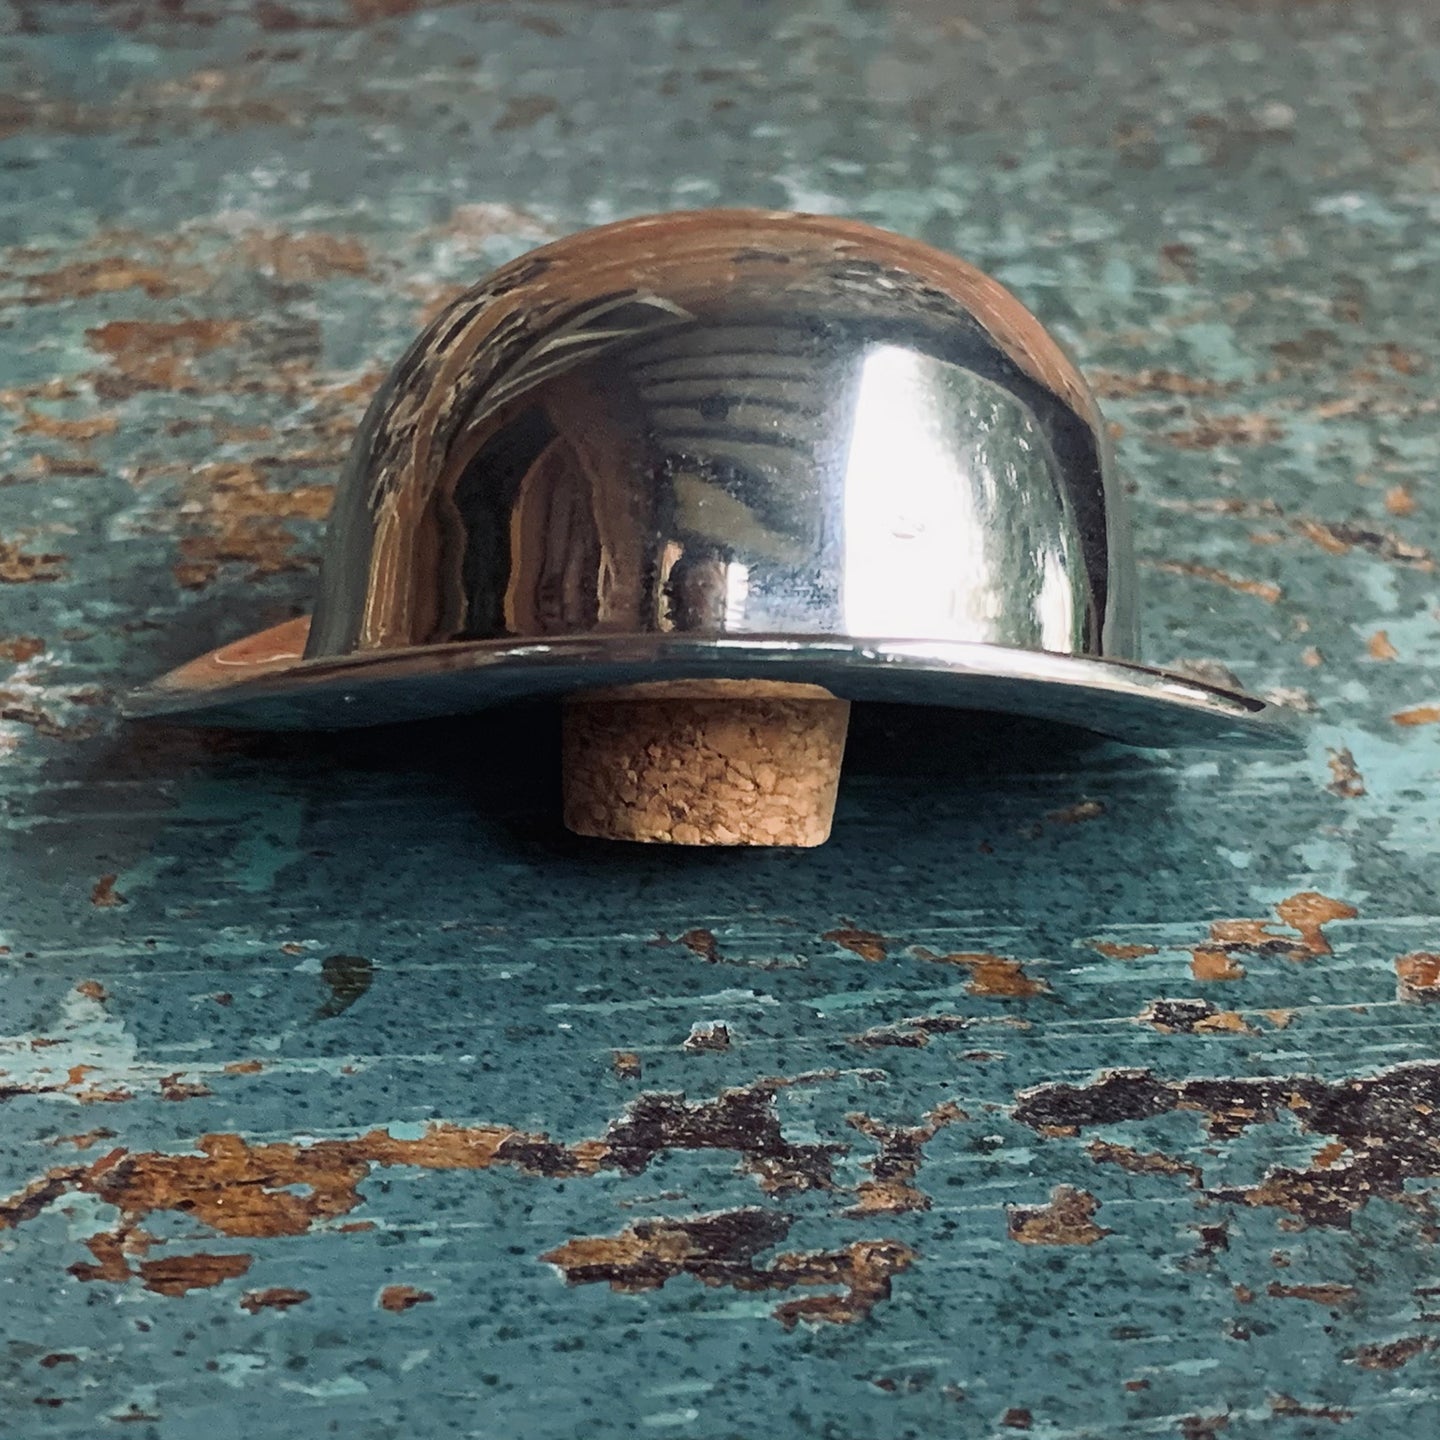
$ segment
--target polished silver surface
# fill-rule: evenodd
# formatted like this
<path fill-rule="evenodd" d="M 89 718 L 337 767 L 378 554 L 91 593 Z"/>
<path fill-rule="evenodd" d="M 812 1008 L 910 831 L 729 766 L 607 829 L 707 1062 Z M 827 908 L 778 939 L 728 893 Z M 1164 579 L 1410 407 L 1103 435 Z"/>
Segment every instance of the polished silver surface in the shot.
<path fill-rule="evenodd" d="M 272 644 L 230 646 L 141 692 L 131 709 L 255 726 L 368 723 L 595 685 L 705 673 L 814 679 L 845 695 L 1048 715 L 1139 743 L 1227 743 L 1280 733 L 1264 703 L 1140 668 L 1130 537 L 1099 411 L 1075 365 L 1013 296 L 969 265 L 912 240 L 835 218 L 750 212 L 691 212 L 626 221 L 558 241 L 505 266 L 448 307 L 393 369 L 367 412 L 340 480 L 303 659 L 294 629 Z"/>
<path fill-rule="evenodd" d="M 607 634 L 852 636 L 979 642 L 1063 653 L 1133 657 L 1136 645 L 1132 561 L 1099 414 L 1077 370 L 1011 296 L 963 263 L 897 236 L 829 218 L 694 212 L 629 222 L 576 236 L 522 258 L 453 304 L 414 345 L 378 393 L 341 478 L 306 658 L 453 641 Z"/>

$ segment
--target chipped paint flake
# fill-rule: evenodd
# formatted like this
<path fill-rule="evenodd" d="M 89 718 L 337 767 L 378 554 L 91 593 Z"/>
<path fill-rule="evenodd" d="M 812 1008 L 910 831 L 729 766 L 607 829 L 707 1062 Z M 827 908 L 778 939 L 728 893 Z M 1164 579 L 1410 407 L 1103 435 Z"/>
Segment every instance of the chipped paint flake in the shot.
<path fill-rule="evenodd" d="M 1397 998 L 1406 1003 L 1422 1003 L 1440 1000 L 1440 952 L 1416 951 L 1399 956 L 1394 963 L 1397 980 Z"/>
<path fill-rule="evenodd" d="M 241 1307 L 253 1315 L 264 1309 L 275 1309 L 283 1311 L 303 1303 L 311 1298 L 311 1292 L 303 1289 L 288 1287 L 270 1287 L 265 1289 L 246 1292 L 238 1302 Z"/>
<path fill-rule="evenodd" d="M 971 977 L 966 986 L 967 993 L 988 998 L 1028 998 L 1053 992 L 1046 981 L 1028 975 L 1019 960 L 986 952 L 961 952 L 939 955 L 917 946 L 914 952 L 920 959 L 934 963 L 968 968 Z"/>
<path fill-rule="evenodd" d="M 577 1237 L 545 1253 L 539 1258 L 557 1268 L 569 1284 L 608 1283 L 612 1290 L 631 1294 L 656 1289 L 680 1276 L 691 1276 L 705 1286 L 760 1292 L 824 1287 L 829 1293 L 782 1301 L 772 1313 L 788 1330 L 800 1322 L 844 1324 L 863 1318 L 891 1294 L 891 1279 L 914 1263 L 916 1251 L 896 1240 L 861 1240 L 835 1250 L 780 1253 L 764 1265 L 757 1263 L 758 1253 L 783 1241 L 794 1223 L 793 1216 L 751 1208 L 672 1219 L 639 1220 L 612 1237 Z"/>
<path fill-rule="evenodd" d="M 856 927 L 848 922 L 841 927 L 825 932 L 821 939 L 854 953 L 867 962 L 877 963 L 886 959 L 891 941 L 881 933 Z"/>
<path fill-rule="evenodd" d="M 435 1298 L 433 1293 L 405 1284 L 392 1284 L 382 1289 L 377 1300 L 378 1307 L 392 1313 L 403 1313 L 419 1305 L 433 1302 Z"/>
<path fill-rule="evenodd" d="M 1059 1185 L 1052 1190 L 1050 1201 L 1042 1206 L 1007 1206 L 1009 1239 L 1025 1245 L 1092 1245 L 1113 1232 L 1096 1224 L 1093 1219 L 1100 1203 L 1087 1191 L 1066 1185 Z"/>
<path fill-rule="evenodd" d="M 1282 586 L 1272 582 L 1254 580 L 1236 576 L 1217 568 L 1192 562 L 1166 561 L 1150 561 L 1150 567 L 1163 572 L 1204 580 L 1260 599 L 1270 604 L 1275 604 L 1284 596 Z"/>
<path fill-rule="evenodd" d="M 1440 1134 L 1432 1120 L 1440 1110 L 1440 1063 L 1425 1061 L 1398 1066 L 1367 1077 L 1328 1082 L 1309 1075 L 1251 1078 L 1161 1079 L 1149 1070 L 1108 1071 L 1086 1085 L 1049 1084 L 1019 1093 L 1013 1119 L 1049 1136 L 1073 1135 L 1090 1126 L 1110 1126 L 1176 1112 L 1194 1112 L 1204 1117 L 1213 1138 L 1233 1138 L 1255 1126 L 1274 1123 L 1283 1115 L 1291 1116 L 1304 1133 L 1328 1136 L 1344 1145 L 1344 1151 L 1324 1150 L 1306 1166 L 1276 1165 L 1255 1183 L 1208 1188 L 1203 1193 L 1212 1200 L 1283 1210 L 1312 1226 L 1348 1229 L 1356 1212 L 1377 1199 L 1414 1207 L 1411 1181 L 1440 1177 Z"/>
<path fill-rule="evenodd" d="M 924 1159 L 923 1148 L 940 1130 L 970 1118 L 954 1102 L 945 1102 L 928 1113 L 920 1126 L 909 1127 L 888 1125 L 865 1115 L 853 1114 L 846 1118 L 851 1127 L 878 1143 L 878 1153 L 863 1164 L 871 1178 L 858 1184 L 856 1203 L 844 1213 L 853 1217 L 877 1214 L 897 1214 L 930 1209 L 931 1198 L 918 1188 L 916 1181 Z"/>

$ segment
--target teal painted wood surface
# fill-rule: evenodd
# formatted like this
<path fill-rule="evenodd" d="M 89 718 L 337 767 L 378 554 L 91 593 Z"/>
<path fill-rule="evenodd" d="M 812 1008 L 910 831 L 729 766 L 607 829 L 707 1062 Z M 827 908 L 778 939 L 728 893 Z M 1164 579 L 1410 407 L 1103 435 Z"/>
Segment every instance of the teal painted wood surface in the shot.
<path fill-rule="evenodd" d="M 407 0 L 65 5 L 6 0 L 0 18 L 0 764 L 5 819 L 0 932 L 0 1432 L 13 1436 L 700 1437 L 1408 1437 L 1434 1428 L 1440 1348 L 1437 911 L 1440 643 L 1436 580 L 1440 19 L 1429 4 L 784 3 L 424 5 Z M 556 827 L 549 718 L 503 717 L 329 742 L 126 729 L 113 718 L 116 692 L 208 647 L 303 610 L 334 467 L 377 376 L 448 292 L 544 237 L 639 210 L 723 202 L 844 212 L 925 237 L 995 272 L 1071 345 L 1102 395 L 1134 497 L 1151 659 L 1224 660 L 1247 686 L 1314 709 L 1311 745 L 1298 759 L 1058 753 L 1032 736 L 1018 750 L 896 714 L 861 716 L 833 843 L 818 853 L 673 853 L 580 843 Z"/>

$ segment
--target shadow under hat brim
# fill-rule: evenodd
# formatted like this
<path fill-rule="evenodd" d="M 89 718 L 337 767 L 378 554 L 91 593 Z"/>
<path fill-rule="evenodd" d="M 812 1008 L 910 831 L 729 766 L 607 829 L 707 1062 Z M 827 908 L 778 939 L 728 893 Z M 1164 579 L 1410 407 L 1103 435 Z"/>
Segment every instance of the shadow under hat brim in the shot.
<path fill-rule="evenodd" d="M 1297 713 L 1243 693 L 1137 664 L 964 642 L 854 639 L 844 637 L 615 635 L 465 641 L 332 658 L 303 658 L 308 619 L 300 618 L 208 653 L 125 698 L 126 716 L 258 730 L 340 729 L 433 718 L 605 687 L 671 679 L 765 679 L 817 684 L 848 700 L 937 706 L 1047 720 L 1143 747 L 1296 748 L 1302 741 Z"/>

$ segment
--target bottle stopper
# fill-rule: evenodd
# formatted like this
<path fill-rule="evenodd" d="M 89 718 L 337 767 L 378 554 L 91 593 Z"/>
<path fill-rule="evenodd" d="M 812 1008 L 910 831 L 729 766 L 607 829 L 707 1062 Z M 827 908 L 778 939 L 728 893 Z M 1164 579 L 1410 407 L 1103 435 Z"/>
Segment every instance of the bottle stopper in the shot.
<path fill-rule="evenodd" d="M 927 245 L 850 220 L 764 211 L 699 211 L 636 218 L 573 235 L 525 254 L 465 291 L 426 328 L 378 389 L 339 478 L 312 615 L 210 652 L 130 697 L 130 714 L 246 727 L 323 729 L 453 714 L 548 696 L 563 704 L 564 823 L 581 835 L 679 845 L 816 845 L 829 834 L 851 702 L 881 701 L 1024 716 L 1147 747 L 1293 744 L 1288 715 L 1234 687 L 1143 665 L 1138 651 L 1137 578 L 1124 499 L 1096 401 L 1073 361 L 1015 297 L 971 265 Z"/>

